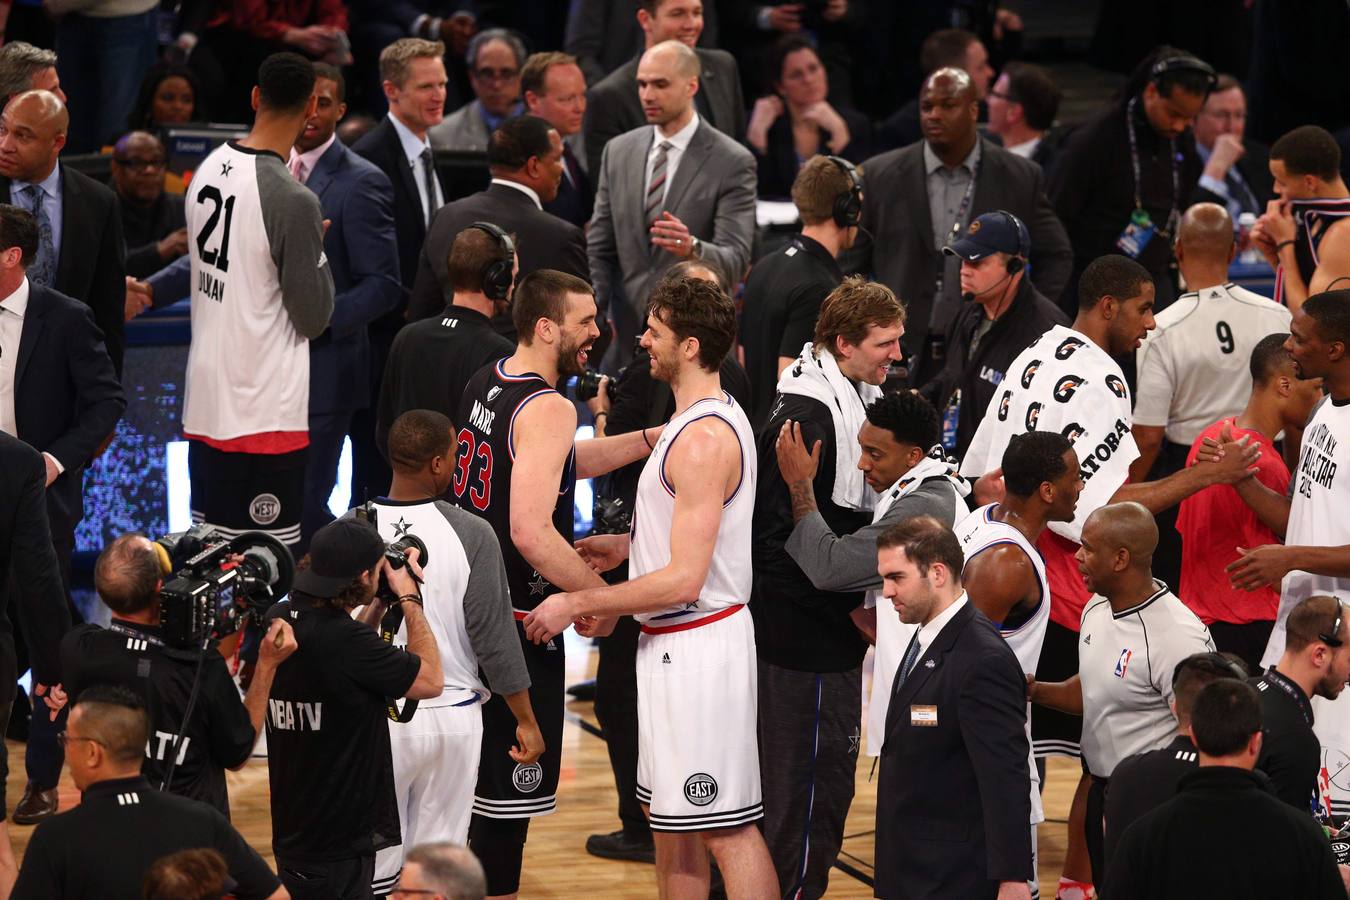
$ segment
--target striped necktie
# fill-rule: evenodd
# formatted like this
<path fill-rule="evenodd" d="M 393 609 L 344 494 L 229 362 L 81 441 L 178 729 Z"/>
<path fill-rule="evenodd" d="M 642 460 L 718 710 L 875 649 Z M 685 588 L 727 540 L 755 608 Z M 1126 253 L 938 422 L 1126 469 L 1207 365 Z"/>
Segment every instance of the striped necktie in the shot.
<path fill-rule="evenodd" d="M 659 146 L 655 158 L 650 181 L 647 191 L 644 209 L 644 219 L 649 226 L 659 219 L 664 200 L 667 175 L 668 151 L 673 147 L 669 141 L 663 141 Z"/>

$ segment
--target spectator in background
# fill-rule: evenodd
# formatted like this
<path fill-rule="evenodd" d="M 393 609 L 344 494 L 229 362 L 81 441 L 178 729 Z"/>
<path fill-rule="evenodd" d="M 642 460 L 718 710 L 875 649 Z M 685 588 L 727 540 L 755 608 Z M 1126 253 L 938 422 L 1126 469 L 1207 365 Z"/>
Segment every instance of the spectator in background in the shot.
<path fill-rule="evenodd" d="M 1189 128 L 1202 108 L 1216 77 L 1211 67 L 1194 56 L 1164 46 L 1141 62 L 1118 100 L 1078 127 L 1060 150 L 1048 184 L 1051 202 L 1073 241 L 1074 268 L 1070 284 L 1076 285 L 1087 265 L 1104 254 L 1120 252 L 1137 260 L 1152 276 L 1156 290 L 1156 310 L 1163 310 L 1176 298 L 1177 286 L 1171 242 L 1200 175 L 1201 163 Z M 1072 290 L 1064 292 L 1060 305 L 1071 315 L 1076 298 Z M 1133 365 L 1125 366 L 1126 377 L 1132 381 Z"/>
<path fill-rule="evenodd" d="M 594 193 L 593 184 L 581 161 L 581 155 L 575 151 L 581 140 L 581 132 L 586 106 L 586 86 L 583 74 L 575 59 L 563 52 L 534 53 L 527 60 L 521 75 L 522 95 L 528 112 L 547 121 L 563 140 L 563 176 L 554 199 L 543 204 L 544 210 L 579 227 L 584 227 L 589 221 L 593 211 Z"/>
<path fill-rule="evenodd" d="M 57 54 L 49 49 L 43 49 L 18 40 L 6 42 L 0 49 L 0 97 L 5 103 L 16 94 L 30 90 L 45 90 L 55 94 L 64 104 L 67 95 L 62 91 L 57 66 Z"/>
<path fill-rule="evenodd" d="M 524 44 L 515 34 L 503 29 L 490 29 L 477 33 L 468 45 L 466 60 L 475 99 L 430 128 L 429 137 L 434 149 L 443 150 L 486 152 L 492 134 L 504 120 L 521 113 L 521 73 L 527 54 Z"/>
<path fill-rule="evenodd" d="M 408 306 L 408 320 L 415 321 L 440 314 L 449 298 L 450 280 L 447 273 L 447 257 L 456 238 L 467 226 L 480 221 L 490 222 L 513 235 L 518 242 L 520 277 L 540 269 L 553 269 L 584 279 L 589 275 L 585 236 L 580 228 L 543 211 L 542 204 L 555 198 L 563 177 L 563 145 L 557 131 L 540 117 L 525 115 L 505 120 L 493 134 L 487 157 L 492 179 L 487 189 L 443 206 L 433 221 L 417 263 L 416 276 Z M 508 337 L 514 332 L 508 322 L 501 319 L 494 323 Z"/>
<path fill-rule="evenodd" d="M 837 109 L 828 101 L 829 83 L 825 68 L 816 50 L 806 37 L 795 34 L 784 37 L 774 46 L 769 65 L 773 92 L 756 100 L 747 129 L 747 142 L 756 155 L 759 196 L 783 199 L 790 195 L 794 179 L 804 163 L 818 154 L 830 154 L 858 163 L 868 156 L 871 124 L 864 115 L 850 108 Z"/>
<path fill-rule="evenodd" d="M 957 239 L 980 214 L 997 209 L 1009 211 L 1027 224 L 1033 252 L 1030 261 L 1034 285 L 1047 297 L 1058 297 L 1067 285 L 1072 261 L 1069 239 L 1047 200 L 1040 167 L 981 138 L 977 132 L 978 90 L 968 72 L 945 67 L 931 74 L 922 90 L 925 141 L 869 159 L 863 166 L 864 193 L 874 199 L 863 207 L 862 239 L 843 265 L 846 271 L 871 272 L 906 302 L 909 312 L 904 343 L 911 386 L 920 386 L 940 371 L 945 363 L 945 333 L 962 307 L 959 258 L 942 256 L 939 248 Z"/>
<path fill-rule="evenodd" d="M 379 56 L 387 46 L 404 37 L 412 37 L 445 44 L 447 68 L 461 70 L 469 42 L 478 29 L 478 1 L 472 0 L 348 0 L 352 21 L 350 32 L 355 60 L 352 94 L 366 101 L 355 106 L 382 117 L 388 109 L 382 89 L 378 65 Z M 468 77 L 457 72 L 455 85 L 448 92 L 453 98 L 449 108 L 458 108 L 469 91 L 467 81 L 462 86 L 457 82 Z"/>
<path fill-rule="evenodd" d="M 1204 167 L 1196 191 L 1196 200 L 1214 202 L 1226 207 L 1235 224 L 1242 213 L 1263 214 L 1273 193 L 1273 183 L 1269 168 L 1269 147 L 1245 137 L 1247 99 L 1240 83 L 1230 75 L 1220 74 L 1194 123 L 1196 149 Z"/>
<path fill-rule="evenodd" d="M 740 336 L 751 386 L 750 403 L 743 405 L 753 426 L 757 428 L 768 418 L 781 373 L 799 357 L 805 344 L 812 340 L 821 304 L 845 277 L 835 258 L 857 240 L 856 222 L 863 208 L 859 174 L 849 165 L 819 154 L 809 159 L 797 174 L 792 185 L 793 200 L 803 224 L 801 232 L 777 250 L 756 262 L 746 282 Z"/>
<path fill-rule="evenodd" d="M 138 279 L 145 279 L 188 252 L 188 248 L 183 196 L 165 192 L 167 156 L 164 146 L 155 135 L 145 131 L 133 131 L 120 139 L 114 146 L 111 162 L 111 179 L 116 194 L 126 248 L 126 275 Z M 140 310 L 128 306 L 127 321 Z"/>
<path fill-rule="evenodd" d="M 432 843 L 415 846 L 407 853 L 398 882 L 391 895 L 392 900 L 421 900 L 427 896 L 444 898 L 444 900 L 483 900 L 486 893 L 486 878 L 481 864 L 468 848 L 448 843 Z"/>
<path fill-rule="evenodd" d="M 1253 5 L 1253 45 L 1245 83 L 1250 102 L 1251 134 L 1268 143 L 1295 128 L 1311 123 L 1334 132 L 1350 123 L 1350 80 L 1343 78 L 1329 65 L 1350 42 L 1350 9 L 1338 0 L 1305 0 L 1295 3 L 1261 3 Z"/>
<path fill-rule="evenodd" d="M 647 119 L 637 86 L 638 68 L 644 52 L 663 42 L 674 40 L 694 49 L 698 57 L 698 92 L 693 101 L 698 116 L 732 139 L 740 141 L 746 131 L 745 104 L 735 58 L 724 50 L 697 48 L 704 25 L 704 0 L 638 0 L 636 18 L 645 38 L 643 47 L 625 63 L 590 89 L 584 127 L 584 139 L 588 173 L 598 186 L 603 150 L 612 138 L 641 126 Z M 729 278 L 738 279 L 739 273 L 728 271 Z"/>
<path fill-rule="evenodd" d="M 742 278 L 748 266 L 755 227 L 755 166 L 752 154 L 695 112 L 695 96 L 700 90 L 700 57 L 686 44 L 671 39 L 646 51 L 636 74 L 648 123 L 617 137 L 604 154 L 604 169 L 599 174 L 595 213 L 586 239 L 590 273 L 600 313 L 612 317 L 615 339 L 612 363 L 618 368 L 630 360 L 650 289 L 665 270 L 681 259 L 711 259 L 733 284 Z M 686 0 L 662 0 L 669 5 Z"/>
<path fill-rule="evenodd" d="M 1007 66 L 989 91 L 987 99 L 989 133 L 1000 138 L 1005 149 L 1039 164 L 1044 172 L 1049 170 L 1056 146 L 1052 139 L 1047 138 L 1047 133 L 1054 123 L 1062 96 L 1062 92 L 1047 70 L 1034 64 L 1015 62 Z"/>
<path fill-rule="evenodd" d="M 374 407 L 375 388 L 371 377 L 369 326 L 398 307 L 402 296 L 393 212 L 393 189 L 386 174 L 335 139 L 336 122 L 346 113 L 345 82 L 339 68 L 320 62 L 315 64 L 317 105 L 291 151 L 288 166 L 293 176 L 318 196 L 327 227 L 324 233 L 324 249 L 334 282 L 335 294 L 332 316 L 324 332 L 309 342 L 310 368 L 308 419 L 310 444 L 306 465 L 301 531 L 303 547 L 316 530 L 333 518 L 327 504 L 337 478 L 339 457 L 357 411 Z"/>
<path fill-rule="evenodd" d="M 56 19 L 55 31 L 58 66 L 72 111 L 68 145 L 72 153 L 95 152 L 122 129 L 136 101 L 142 78 L 158 57 L 159 2 L 152 0 L 44 0 L 44 9 Z"/>
<path fill-rule="evenodd" d="M 588 85 L 593 86 L 619 67 L 641 53 L 645 46 L 644 31 L 634 13 L 634 0 L 574 0 L 568 15 L 563 49 L 577 58 Z M 719 47 L 717 3 L 709 2 L 682 7 L 691 27 L 696 16 L 701 22 L 695 40 L 699 48 Z"/>
<path fill-rule="evenodd" d="M 973 32 L 959 28 L 948 28 L 932 32 L 924 41 L 919 53 L 920 66 L 925 80 L 940 69 L 953 68 L 962 70 L 969 75 L 976 101 L 982 104 L 986 98 L 994 73 L 989 64 L 989 54 L 984 44 Z M 910 145 L 923 137 L 920 121 L 920 107 L 922 91 L 879 124 L 875 138 L 875 151 L 880 152 Z"/>
<path fill-rule="evenodd" d="M 39 229 L 39 247 L 27 274 L 30 282 L 54 289 L 90 307 L 119 377 L 122 365 L 125 304 L 125 248 L 116 197 L 110 188 L 58 161 L 64 147 L 69 118 L 64 105 L 55 94 L 45 91 L 31 91 L 12 97 L 0 118 L 0 202 L 9 202 L 35 214 Z"/>
<path fill-rule="evenodd" d="M 1258 672 L 1279 608 L 1280 591 L 1268 585 L 1250 592 L 1233 588 L 1224 569 L 1239 557 L 1238 547 L 1250 548 L 1279 543 L 1282 539 L 1247 506 L 1230 485 L 1214 485 L 1182 501 L 1175 523 L 1181 539 L 1180 597 L 1207 625 L 1219 650 L 1237 654 L 1253 672 Z M 1294 459 L 1303 428 L 1321 395 L 1321 378 L 1300 378 L 1284 342 L 1290 335 L 1276 332 L 1261 339 L 1248 356 L 1252 388 L 1245 408 L 1239 414 L 1218 421 L 1198 433 L 1185 462 L 1194 465 L 1206 440 L 1238 439 L 1246 436 L 1261 449 L 1255 478 L 1281 496 L 1287 492 L 1292 477 L 1286 459 Z M 1283 431 L 1286 454 L 1282 457 L 1274 442 Z"/>
<path fill-rule="evenodd" d="M 201 91 L 195 71 L 185 66 L 168 62 L 160 62 L 151 68 L 141 83 L 138 97 L 128 119 L 128 130 L 157 132 L 167 126 L 206 121 L 208 117 L 200 101 Z"/>
<path fill-rule="evenodd" d="M 225 861 L 217 850 L 203 848 L 182 850 L 159 859 L 147 870 L 142 886 L 144 900 L 215 900 L 224 896 L 230 882 Z"/>
<path fill-rule="evenodd" d="M 789 36 L 807 37 L 816 49 L 833 85 L 832 99 L 837 103 L 852 103 L 851 23 L 859 16 L 849 14 L 857 7 L 857 0 L 820 0 L 811 4 L 796 0 L 766 3 L 755 0 L 719 0 L 726 27 L 724 45 L 735 50 L 743 81 L 750 96 L 762 96 L 775 90 L 780 68 L 773 60 L 778 42 Z"/>

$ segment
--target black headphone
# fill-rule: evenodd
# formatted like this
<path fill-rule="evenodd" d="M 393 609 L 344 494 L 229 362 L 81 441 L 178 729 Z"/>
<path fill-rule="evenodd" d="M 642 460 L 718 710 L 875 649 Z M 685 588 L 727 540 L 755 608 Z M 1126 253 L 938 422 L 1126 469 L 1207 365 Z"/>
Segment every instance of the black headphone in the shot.
<path fill-rule="evenodd" d="M 1016 255 L 1010 256 L 1006 263 L 1006 270 L 1009 277 L 1023 271 L 1030 251 L 1028 233 L 1026 227 L 1016 215 L 1008 211 L 998 210 L 1017 234 L 1018 246 Z"/>
<path fill-rule="evenodd" d="M 1249 674 L 1243 666 L 1221 653 L 1215 652 L 1207 652 L 1194 654 L 1185 658 L 1176 664 L 1172 674 L 1171 683 L 1174 688 L 1183 670 L 1196 666 L 1208 667 L 1211 671 L 1222 670 L 1220 677 L 1232 677 L 1245 682 L 1249 678 Z"/>
<path fill-rule="evenodd" d="M 1218 80 L 1217 72 L 1211 66 L 1199 58 L 1186 54 L 1162 57 L 1154 63 L 1150 70 L 1150 81 L 1157 85 L 1161 78 L 1170 73 L 1180 71 L 1193 71 L 1204 75 L 1207 81 L 1206 91 L 1212 91 Z"/>
<path fill-rule="evenodd" d="M 862 183 L 854 164 L 838 156 L 830 155 L 826 157 L 839 167 L 848 177 L 850 185 L 846 191 L 837 195 L 833 202 L 832 217 L 834 223 L 841 228 L 857 227 L 860 223 L 862 208 Z"/>
<path fill-rule="evenodd" d="M 492 301 L 506 301 L 510 295 L 514 279 L 513 272 L 515 252 L 514 243 L 509 234 L 495 224 L 480 221 L 472 223 L 468 227 L 486 232 L 496 240 L 503 254 L 503 258 L 493 260 L 484 267 L 481 274 L 482 293 Z"/>

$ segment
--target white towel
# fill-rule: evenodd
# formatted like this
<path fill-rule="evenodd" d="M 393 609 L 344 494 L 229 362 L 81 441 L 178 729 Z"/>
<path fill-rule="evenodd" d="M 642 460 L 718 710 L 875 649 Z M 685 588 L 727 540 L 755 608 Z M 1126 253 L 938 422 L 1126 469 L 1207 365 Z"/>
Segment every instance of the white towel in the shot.
<path fill-rule="evenodd" d="M 834 432 L 835 469 L 831 499 L 837 506 L 864 511 L 873 510 L 877 495 L 867 484 L 857 465 L 861 451 L 856 437 L 865 419 L 865 407 L 883 394 L 880 387 L 864 383 L 856 385 L 842 374 L 832 354 L 827 351 L 817 354 L 812 344 L 808 342 L 795 362 L 784 370 L 777 384 L 778 393 L 809 397 L 822 403 L 830 410 Z"/>

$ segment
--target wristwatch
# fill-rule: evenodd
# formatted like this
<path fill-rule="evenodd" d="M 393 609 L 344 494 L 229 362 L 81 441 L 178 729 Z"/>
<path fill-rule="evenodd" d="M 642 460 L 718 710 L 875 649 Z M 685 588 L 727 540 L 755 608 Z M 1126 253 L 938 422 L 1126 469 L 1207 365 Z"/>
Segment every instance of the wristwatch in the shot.
<path fill-rule="evenodd" d="M 702 242 L 697 237 L 690 235 L 691 253 L 691 258 L 696 259 L 702 259 Z"/>

